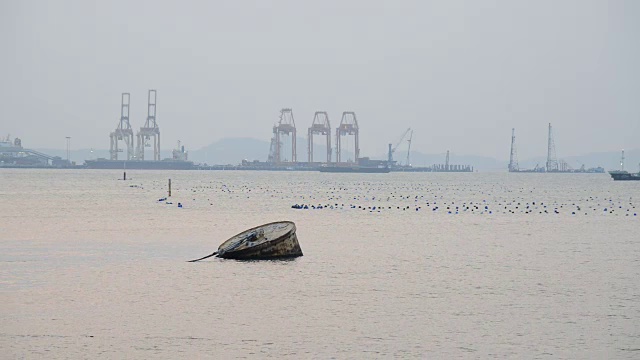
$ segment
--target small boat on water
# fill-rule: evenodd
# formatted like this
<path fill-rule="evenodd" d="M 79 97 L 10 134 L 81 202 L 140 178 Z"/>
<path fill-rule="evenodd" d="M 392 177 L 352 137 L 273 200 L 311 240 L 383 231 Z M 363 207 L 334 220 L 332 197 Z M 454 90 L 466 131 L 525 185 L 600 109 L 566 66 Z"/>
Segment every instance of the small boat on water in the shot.
<path fill-rule="evenodd" d="M 620 162 L 621 170 L 614 171 L 610 171 L 609 173 L 613 180 L 634 181 L 632 180 L 639 181 L 640 181 L 640 171 L 637 173 L 628 173 L 630 172 L 624 170 L 624 163 L 625 159 L 624 150 L 622 150 L 621 160 Z"/>
<path fill-rule="evenodd" d="M 282 221 L 265 224 L 245 231 L 232 237 L 220 245 L 217 251 L 209 255 L 202 258 L 189 261 L 193 262 L 205 259 L 214 256 L 227 259 L 246 260 L 254 260 L 298 257 L 303 255 L 302 251 L 299 245 L 296 233 L 296 227 L 294 223 L 289 221 Z"/>
<path fill-rule="evenodd" d="M 619 170 L 621 171 L 610 171 L 609 173 L 613 180 L 626 180 L 624 181 L 633 180 L 640 181 L 640 172 L 638 173 L 630 173 L 627 171 Z"/>

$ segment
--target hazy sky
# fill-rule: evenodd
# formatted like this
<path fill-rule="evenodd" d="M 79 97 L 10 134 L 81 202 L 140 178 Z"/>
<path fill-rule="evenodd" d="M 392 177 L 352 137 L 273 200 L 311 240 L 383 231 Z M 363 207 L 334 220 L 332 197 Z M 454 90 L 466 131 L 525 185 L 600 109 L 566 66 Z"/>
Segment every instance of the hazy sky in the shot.
<path fill-rule="evenodd" d="M 387 143 L 396 141 L 408 126 L 414 128 L 414 149 L 428 153 L 455 152 L 508 159 L 511 127 L 517 128 L 519 158 L 545 155 L 547 123 L 553 123 L 558 156 L 640 147 L 640 1 L 539 0 L 525 1 L 270 1 L 48 1 L 4 0 L 0 2 L 1 79 L 0 84 L 0 135 L 19 136 L 27 147 L 65 148 L 65 136 L 72 136 L 72 148 L 109 148 L 109 134 L 118 124 L 121 92 L 131 92 L 131 124 L 136 130 L 145 122 L 147 89 L 158 89 L 157 119 L 161 130 L 163 148 L 174 147 L 178 138 L 190 149 L 196 149 L 224 137 L 252 137 L 268 140 L 281 108 L 292 107 L 300 136 L 305 137 L 315 110 L 326 110 L 335 129 L 344 110 L 356 111 L 361 129 L 361 155 L 384 154 Z"/>

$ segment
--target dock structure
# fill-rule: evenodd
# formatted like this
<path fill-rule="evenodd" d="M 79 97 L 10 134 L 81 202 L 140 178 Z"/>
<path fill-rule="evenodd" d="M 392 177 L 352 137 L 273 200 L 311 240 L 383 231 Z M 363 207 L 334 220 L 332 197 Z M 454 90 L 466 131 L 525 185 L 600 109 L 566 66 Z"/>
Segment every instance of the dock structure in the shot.
<path fill-rule="evenodd" d="M 68 167 L 72 164 L 69 160 L 69 150 L 67 150 L 67 159 L 63 159 L 59 157 L 46 154 L 32 149 L 24 148 L 22 145 L 22 140 L 16 137 L 13 141 L 9 134 L 5 139 L 0 139 L 0 167 Z"/>
<path fill-rule="evenodd" d="M 599 167 L 586 168 L 585 164 L 582 164 L 580 168 L 576 169 L 572 168 L 568 162 L 562 159 L 558 159 L 556 153 L 555 142 L 551 123 L 548 123 L 547 152 L 547 160 L 543 167 L 538 164 L 532 169 L 521 169 L 518 163 L 516 146 L 515 129 L 512 128 L 511 148 L 510 161 L 508 167 L 508 171 L 514 173 L 605 173 L 604 168 L 597 166 Z"/>
<path fill-rule="evenodd" d="M 462 165 L 450 164 L 450 153 L 447 149 L 445 160 L 445 164 L 434 164 L 432 167 L 432 172 L 474 172 L 473 166 L 467 165 Z"/>

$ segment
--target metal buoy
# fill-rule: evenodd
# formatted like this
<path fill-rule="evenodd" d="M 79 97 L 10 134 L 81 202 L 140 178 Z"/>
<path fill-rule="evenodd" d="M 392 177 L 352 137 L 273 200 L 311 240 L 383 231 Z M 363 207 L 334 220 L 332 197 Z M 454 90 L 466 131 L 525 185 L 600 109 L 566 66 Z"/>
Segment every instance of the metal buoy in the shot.
<path fill-rule="evenodd" d="M 302 250 L 299 245 L 296 233 L 296 227 L 294 223 L 289 221 L 281 221 L 266 224 L 244 231 L 232 237 L 220 245 L 217 251 L 202 258 L 189 261 L 193 262 L 216 256 L 221 258 L 243 260 L 253 260 L 283 258 L 289 258 L 303 256 Z"/>

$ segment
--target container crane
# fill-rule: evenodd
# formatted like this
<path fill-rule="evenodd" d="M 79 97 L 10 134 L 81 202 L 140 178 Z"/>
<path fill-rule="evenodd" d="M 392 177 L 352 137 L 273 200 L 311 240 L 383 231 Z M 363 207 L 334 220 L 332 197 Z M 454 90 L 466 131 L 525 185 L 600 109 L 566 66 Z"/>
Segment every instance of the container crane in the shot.
<path fill-rule="evenodd" d="M 411 132 L 411 128 L 408 128 L 403 134 L 398 141 L 394 147 L 392 143 L 388 144 L 388 167 L 389 165 L 390 167 L 393 162 L 393 154 L 402 142 L 407 135 Z"/>

